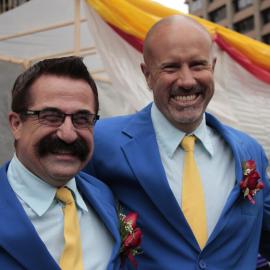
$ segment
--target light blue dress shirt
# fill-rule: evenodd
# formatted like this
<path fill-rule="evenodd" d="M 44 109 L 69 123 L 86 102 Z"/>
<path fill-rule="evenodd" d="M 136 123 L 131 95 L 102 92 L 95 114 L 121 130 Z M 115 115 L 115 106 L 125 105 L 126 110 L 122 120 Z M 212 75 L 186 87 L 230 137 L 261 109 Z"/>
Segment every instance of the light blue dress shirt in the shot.
<path fill-rule="evenodd" d="M 205 197 L 208 231 L 208 238 L 216 225 L 230 193 L 236 182 L 235 171 L 235 162 L 230 148 L 220 136 L 213 129 L 206 125 L 205 116 L 200 125 L 193 133 L 197 138 L 194 152 L 196 163 L 200 172 Z M 172 125 L 159 110 L 153 102 L 151 110 L 151 116 L 158 144 L 161 160 L 166 174 L 169 185 L 180 207 L 181 207 L 182 192 L 182 180 L 184 151 L 180 145 L 183 138 L 186 134 Z"/>
<path fill-rule="evenodd" d="M 63 204 L 55 198 L 56 188 L 48 184 L 26 169 L 16 156 L 15 154 L 9 165 L 7 174 L 9 183 L 16 194 L 25 211 L 43 242 L 54 259 L 59 262 L 64 246 L 64 228 Z M 83 253 L 84 270 L 106 270 L 112 251 L 114 243 L 112 237 L 91 207 L 84 202 L 76 186 L 75 177 L 65 185 L 73 191 L 77 205 Z"/>

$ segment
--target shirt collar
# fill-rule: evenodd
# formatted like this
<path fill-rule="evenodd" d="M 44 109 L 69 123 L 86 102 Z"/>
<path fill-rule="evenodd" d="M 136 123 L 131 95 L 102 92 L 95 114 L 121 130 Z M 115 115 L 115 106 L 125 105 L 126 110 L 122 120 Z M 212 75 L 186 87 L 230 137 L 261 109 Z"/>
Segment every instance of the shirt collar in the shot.
<path fill-rule="evenodd" d="M 195 131 L 191 134 L 194 134 L 196 137 L 201 143 L 205 149 L 210 155 L 211 156 L 213 156 L 214 150 L 213 143 L 211 139 L 211 128 L 206 125 L 206 122 L 205 115 L 204 113 L 202 121 Z"/>
<path fill-rule="evenodd" d="M 160 111 L 153 102 L 151 110 L 151 117 L 158 141 L 171 159 L 172 157 L 186 133 L 178 129 L 172 125 Z M 211 140 L 210 131 L 211 133 L 210 127 L 206 126 L 205 113 L 202 121 L 195 131 L 191 133 L 195 135 L 199 140 L 203 146 L 212 157 L 213 154 L 213 144 Z"/>
<path fill-rule="evenodd" d="M 9 165 L 7 175 L 8 173 L 8 179 L 15 193 L 39 216 L 42 216 L 50 207 L 50 206 L 57 201 L 54 200 L 57 189 L 44 181 L 29 171 L 19 160 L 15 154 Z M 74 195 L 76 203 L 78 207 L 85 211 L 88 211 L 87 207 L 82 198 L 77 188 L 75 178 L 73 178 L 65 185 L 70 189 L 71 189 Z M 33 196 L 34 193 L 37 196 Z"/>

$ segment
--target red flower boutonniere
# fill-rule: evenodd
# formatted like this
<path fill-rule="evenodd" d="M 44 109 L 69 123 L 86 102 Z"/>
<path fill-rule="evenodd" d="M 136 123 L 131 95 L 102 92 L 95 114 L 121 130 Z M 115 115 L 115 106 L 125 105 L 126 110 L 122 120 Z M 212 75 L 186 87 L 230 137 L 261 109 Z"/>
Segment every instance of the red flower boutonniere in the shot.
<path fill-rule="evenodd" d="M 140 229 L 141 228 L 136 227 L 137 217 L 138 219 L 138 214 L 134 212 L 131 212 L 127 215 L 125 215 L 120 212 L 119 214 L 120 224 L 120 233 L 122 241 L 120 251 L 121 262 L 121 266 L 123 266 L 126 259 L 127 258 L 128 258 L 134 267 L 137 268 L 137 263 L 135 259 L 135 256 L 142 253 L 140 246 L 142 239 L 142 233 Z"/>
<path fill-rule="evenodd" d="M 255 198 L 256 192 L 264 188 L 264 186 L 263 182 L 259 181 L 260 177 L 259 173 L 256 170 L 256 165 L 255 161 L 251 160 L 250 160 L 243 162 L 242 166 L 243 174 L 244 175 L 242 180 L 240 183 L 240 187 L 242 191 L 244 194 L 244 198 L 246 198 L 253 204 L 255 204 Z"/>

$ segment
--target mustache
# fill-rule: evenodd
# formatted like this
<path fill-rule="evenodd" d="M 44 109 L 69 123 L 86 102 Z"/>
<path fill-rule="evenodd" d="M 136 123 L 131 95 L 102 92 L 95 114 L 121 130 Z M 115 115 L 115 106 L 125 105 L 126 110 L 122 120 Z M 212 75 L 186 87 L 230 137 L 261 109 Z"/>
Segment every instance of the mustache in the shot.
<path fill-rule="evenodd" d="M 200 85 L 197 85 L 189 88 L 177 87 L 172 88 L 171 93 L 172 96 L 182 95 L 187 93 L 194 94 L 202 93 L 206 91 L 206 87 L 204 87 Z"/>
<path fill-rule="evenodd" d="M 82 161 L 86 160 L 90 151 L 90 149 L 86 142 L 83 138 L 79 137 L 73 142 L 69 144 L 54 136 L 49 134 L 40 140 L 38 144 L 36 146 L 37 152 L 40 157 L 43 157 L 51 153 L 68 153 L 73 155 L 77 157 Z"/>

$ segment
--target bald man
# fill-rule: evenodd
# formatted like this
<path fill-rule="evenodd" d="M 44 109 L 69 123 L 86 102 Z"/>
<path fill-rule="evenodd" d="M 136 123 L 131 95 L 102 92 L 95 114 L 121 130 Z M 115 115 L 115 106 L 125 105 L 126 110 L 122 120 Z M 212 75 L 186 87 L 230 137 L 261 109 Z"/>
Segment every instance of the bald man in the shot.
<path fill-rule="evenodd" d="M 248 135 L 224 125 L 217 119 L 205 111 L 214 93 L 214 81 L 213 74 L 216 61 L 212 48 L 212 40 L 206 29 L 195 21 L 185 16 L 177 15 L 160 20 L 147 34 L 144 45 L 144 62 L 141 67 L 147 83 L 153 94 L 154 102 L 136 114 L 99 121 L 95 128 L 95 149 L 93 159 L 86 169 L 109 185 L 126 211 L 135 211 L 139 213 L 138 222 L 143 231 L 142 254 L 137 256 L 138 269 L 147 270 L 193 270 L 198 269 L 223 270 L 255 270 L 258 250 L 270 260 L 270 186 L 266 174 L 268 163 L 262 147 Z M 243 178 L 242 164 L 249 166 L 256 164 L 256 170 L 252 172 L 261 176 L 255 181 L 261 189 L 252 199 L 257 203 L 251 203 L 245 196 L 239 184 Z M 189 173 L 184 169 L 186 162 L 185 143 L 186 139 L 195 142 L 194 157 L 191 153 L 194 171 Z M 191 180 L 195 179 L 194 185 L 186 192 Z M 251 171 L 247 171 L 249 184 Z M 189 199 L 189 195 L 193 195 L 195 190 L 195 198 Z M 196 213 L 190 218 L 189 213 Z M 193 177 L 195 170 L 198 176 Z"/>

